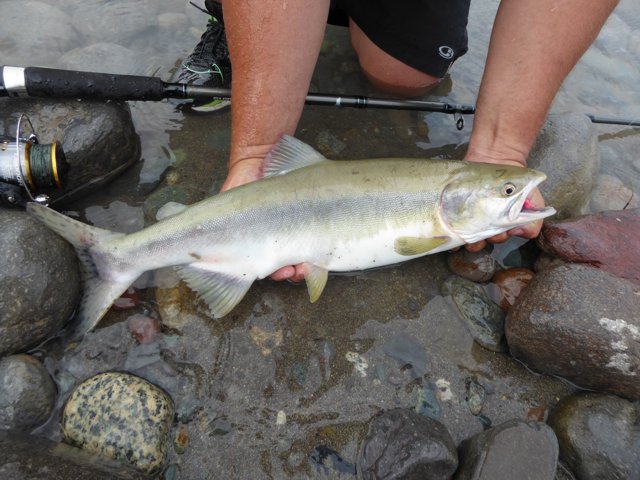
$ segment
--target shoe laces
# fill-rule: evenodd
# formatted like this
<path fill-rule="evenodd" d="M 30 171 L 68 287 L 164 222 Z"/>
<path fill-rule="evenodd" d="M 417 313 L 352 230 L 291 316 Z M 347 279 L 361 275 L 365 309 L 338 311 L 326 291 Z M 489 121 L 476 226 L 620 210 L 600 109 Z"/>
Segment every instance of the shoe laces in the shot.
<path fill-rule="evenodd" d="M 209 16 L 207 27 L 199 42 L 196 46 L 193 52 L 189 57 L 186 62 L 183 62 L 182 67 L 188 71 L 199 75 L 214 74 L 219 75 L 222 80 L 224 80 L 222 71 L 215 61 L 215 48 L 224 33 L 224 24 L 213 15 L 192 2 L 189 3 Z M 210 63 L 211 56 L 213 61 Z"/>

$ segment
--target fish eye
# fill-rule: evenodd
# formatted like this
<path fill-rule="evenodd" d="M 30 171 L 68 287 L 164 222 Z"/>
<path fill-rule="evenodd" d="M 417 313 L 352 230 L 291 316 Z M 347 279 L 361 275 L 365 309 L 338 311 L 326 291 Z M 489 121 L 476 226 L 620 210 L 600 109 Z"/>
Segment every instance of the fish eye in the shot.
<path fill-rule="evenodd" d="M 507 184 L 503 185 L 502 190 L 503 195 L 508 196 L 509 196 L 513 195 L 516 191 L 516 187 L 514 184 L 510 183 L 505 183 Z"/>

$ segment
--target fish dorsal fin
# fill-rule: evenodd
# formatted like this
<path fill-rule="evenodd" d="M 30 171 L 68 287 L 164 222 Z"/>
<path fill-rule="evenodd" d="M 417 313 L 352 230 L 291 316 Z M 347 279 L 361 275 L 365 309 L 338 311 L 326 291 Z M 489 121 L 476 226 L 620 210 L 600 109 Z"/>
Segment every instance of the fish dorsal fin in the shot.
<path fill-rule="evenodd" d="M 400 237 L 395 240 L 394 249 L 399 255 L 408 256 L 419 255 L 427 253 L 437 248 L 451 240 L 451 238 L 447 236 L 442 236 L 429 238 L 417 237 L 408 237 Z"/>
<path fill-rule="evenodd" d="M 323 155 L 307 144 L 289 135 L 283 135 L 273 149 L 266 156 L 264 162 L 264 171 L 263 175 L 265 178 L 285 174 L 291 171 L 328 160 Z"/>
<path fill-rule="evenodd" d="M 231 311 L 242 299 L 251 286 L 255 279 L 254 277 L 240 276 L 235 276 L 218 272 L 214 272 L 190 265 L 182 267 L 176 267 L 176 271 L 189 287 L 195 291 L 208 305 L 211 312 L 214 318 L 221 318 Z"/>
<path fill-rule="evenodd" d="M 318 300 L 324 290 L 328 277 L 328 270 L 319 266 L 308 263 L 304 263 L 302 267 L 311 303 L 313 303 Z"/>

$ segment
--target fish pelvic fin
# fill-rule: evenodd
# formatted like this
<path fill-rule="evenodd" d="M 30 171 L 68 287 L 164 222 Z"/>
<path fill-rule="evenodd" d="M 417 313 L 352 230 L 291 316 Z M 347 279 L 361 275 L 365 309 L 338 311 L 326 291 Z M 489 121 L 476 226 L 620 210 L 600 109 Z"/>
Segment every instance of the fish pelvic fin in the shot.
<path fill-rule="evenodd" d="M 450 241 L 452 239 L 447 236 L 440 236 L 436 237 L 427 238 L 419 237 L 400 237 L 395 240 L 394 245 L 394 250 L 400 255 L 409 256 L 425 254 L 433 250 Z"/>
<path fill-rule="evenodd" d="M 200 298 L 206 302 L 214 318 L 221 318 L 228 314 L 244 297 L 256 278 L 243 275 L 238 276 L 207 270 L 193 265 L 174 267 L 178 274 L 189 287 L 197 293 Z"/>
<path fill-rule="evenodd" d="M 302 267 L 311 303 L 315 303 L 320 297 L 326 285 L 328 277 L 328 270 L 319 266 L 308 263 L 304 263 Z"/>
<path fill-rule="evenodd" d="M 79 260 L 80 270 L 83 282 L 83 295 L 75 317 L 75 321 L 71 333 L 72 339 L 79 339 L 95 327 L 116 299 L 120 297 L 138 275 L 137 272 L 118 281 L 105 280 L 101 278 L 95 263 L 93 249 L 99 248 L 105 241 L 122 237 L 126 234 L 113 232 L 88 225 L 70 218 L 50 208 L 34 203 L 28 203 L 27 212 L 36 218 L 70 243 L 75 249 Z"/>
<path fill-rule="evenodd" d="M 289 135 L 283 135 L 273 149 L 265 156 L 263 175 L 265 178 L 285 174 L 291 171 L 325 161 L 329 161 L 323 155 L 307 144 Z"/>

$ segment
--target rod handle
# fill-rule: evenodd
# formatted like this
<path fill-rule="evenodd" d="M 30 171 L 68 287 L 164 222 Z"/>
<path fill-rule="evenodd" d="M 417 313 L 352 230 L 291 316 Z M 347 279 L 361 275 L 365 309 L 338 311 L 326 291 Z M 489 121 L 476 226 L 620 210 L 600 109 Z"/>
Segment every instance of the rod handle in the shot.
<path fill-rule="evenodd" d="M 21 67 L 1 66 L 0 96 L 18 97 L 23 96 L 54 98 L 74 98 L 108 100 L 160 100 L 165 98 L 164 89 L 164 83 L 157 77 L 111 74 L 92 72 L 74 71 L 37 67 Z"/>

